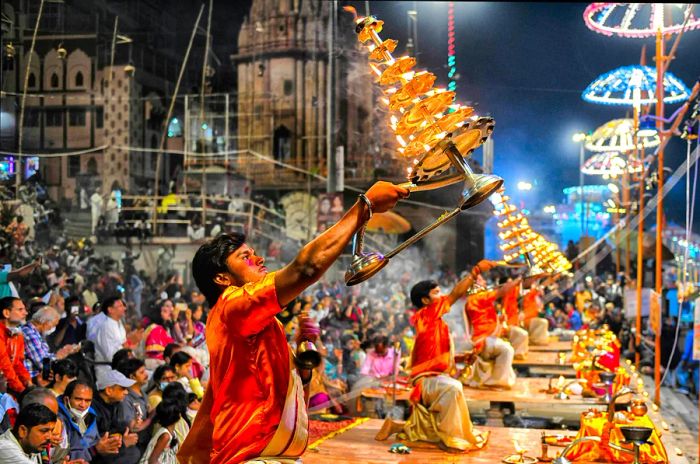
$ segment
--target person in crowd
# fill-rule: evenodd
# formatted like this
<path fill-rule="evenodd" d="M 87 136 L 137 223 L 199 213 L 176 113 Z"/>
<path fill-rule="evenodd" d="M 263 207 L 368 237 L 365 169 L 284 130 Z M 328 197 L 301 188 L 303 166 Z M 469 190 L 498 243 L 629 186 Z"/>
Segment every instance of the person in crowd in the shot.
<path fill-rule="evenodd" d="M 157 406 L 163 399 L 162 392 L 170 383 L 177 381 L 177 376 L 174 369 L 168 364 L 163 364 L 165 365 L 158 366 L 154 372 L 152 380 L 154 387 L 148 396 L 148 407 L 149 415 Z"/>
<path fill-rule="evenodd" d="M 153 370 L 160 365 L 164 363 L 163 353 L 166 347 L 174 341 L 171 335 L 171 330 L 173 326 L 173 302 L 169 299 L 155 302 L 151 307 L 147 315 L 151 323 L 149 324 L 144 333 L 145 343 L 145 353 L 148 370 Z"/>
<path fill-rule="evenodd" d="M 44 363 L 57 359 L 62 359 L 76 350 L 77 347 L 72 345 L 64 345 L 56 354 L 52 353 L 46 340 L 46 338 L 54 332 L 59 320 L 59 315 L 57 311 L 50 306 L 44 306 L 35 311 L 29 322 L 21 326 L 21 330 L 24 338 L 25 351 L 24 364 L 32 379 L 35 384 L 48 385 L 48 379 L 42 379 L 41 376 Z"/>
<path fill-rule="evenodd" d="M 298 457 L 304 452 L 308 439 L 305 423 L 306 408 L 295 406 L 304 384 L 310 381 L 311 369 L 293 370 L 291 351 L 278 349 L 287 344 L 284 330 L 273 317 L 303 291 L 317 281 L 340 255 L 355 233 L 372 213 L 390 210 L 399 199 L 408 196 L 408 191 L 386 182 L 378 182 L 371 187 L 339 221 L 302 248 L 293 262 L 274 273 L 268 273 L 263 258 L 259 257 L 240 234 L 224 234 L 202 245 L 193 258 L 192 271 L 197 287 L 206 297 L 210 306 L 206 338 L 211 357 L 209 386 L 191 432 L 179 452 L 179 460 L 184 463 L 207 462 L 214 464 L 252 459 L 260 455 Z M 319 328 L 305 317 L 301 319 L 298 340 L 316 340 Z M 252 396 L 239 386 L 262 383 L 269 389 L 265 397 Z M 281 418 L 288 413 L 299 417 L 294 431 L 278 426 L 289 422 Z M 272 440 L 276 433 L 286 435 L 278 441 L 288 444 L 280 447 Z M 255 359 L 256 369 L 251 369 L 250 359 Z"/>
<path fill-rule="evenodd" d="M 17 215 L 10 224 L 6 227 L 5 232 L 11 236 L 15 246 L 18 248 L 20 248 L 24 246 L 26 238 L 30 231 L 28 225 L 24 221 L 24 217 L 20 215 Z"/>
<path fill-rule="evenodd" d="M 138 439 L 138 435 L 130 430 L 128 421 L 124 420 L 120 414 L 120 403 L 124 401 L 128 394 L 128 389 L 133 386 L 136 382 L 127 378 L 121 373 L 108 367 L 97 370 L 96 393 L 93 399 L 92 406 L 97 416 L 97 428 L 100 436 L 116 437 L 118 445 L 118 455 L 112 456 L 96 455 L 92 463 L 114 463 L 123 453 L 122 449 L 136 446 Z"/>
<path fill-rule="evenodd" d="M 450 377 L 449 373 L 454 365 L 453 347 L 449 327 L 442 317 L 450 311 L 452 305 L 459 299 L 465 296 L 476 281 L 478 276 L 494 267 L 495 263 L 483 260 L 473 267 L 468 275 L 458 282 L 449 294 L 443 295 L 438 283 L 430 280 L 418 282 L 411 289 L 411 301 L 416 308 L 420 308 L 415 314 L 414 320 L 417 333 L 413 352 L 411 354 L 411 376 L 414 387 L 411 397 L 414 399 L 412 412 L 407 423 L 399 423 L 388 417 L 375 438 L 380 441 L 385 440 L 395 433 L 403 431 L 411 441 L 437 441 L 440 447 L 446 450 L 458 450 L 462 452 L 472 449 L 484 447 L 489 435 L 479 433 L 473 427 L 461 382 Z"/>
<path fill-rule="evenodd" d="M 32 404 L 20 409 L 13 428 L 0 435 L 0 462 L 16 464 L 42 464 L 41 453 L 47 450 L 51 442 L 51 438 L 57 419 L 57 415 L 44 405 L 38 404 Z"/>
<path fill-rule="evenodd" d="M 59 416 L 68 435 L 69 455 L 71 460 L 77 460 L 81 459 L 87 462 L 92 462 L 96 455 L 113 456 L 119 452 L 120 437 L 116 436 L 111 437 L 106 433 L 100 437 L 97 427 L 97 414 L 91 406 L 93 398 L 93 390 L 90 384 L 76 380 L 67 385 L 65 393 L 58 398 Z"/>
<path fill-rule="evenodd" d="M 500 280 L 501 285 L 509 284 L 510 290 L 506 290 L 501 300 L 504 324 L 507 329 L 503 332 L 507 333 L 508 339 L 514 351 L 514 357 L 517 359 L 524 359 L 529 351 L 529 344 L 530 342 L 527 331 L 521 327 L 523 315 L 523 311 L 520 311 L 520 307 L 519 302 L 521 290 L 520 279 L 514 279 L 510 277 L 505 277 Z M 510 283 L 516 281 L 514 286 Z"/>
<path fill-rule="evenodd" d="M 122 348 L 115 353 L 110 364 L 110 367 L 115 370 L 119 370 L 116 368 L 123 362 L 128 359 L 135 359 L 136 356 L 131 348 Z"/>
<path fill-rule="evenodd" d="M 141 338 L 143 334 L 143 330 L 136 330 L 132 332 L 127 336 L 125 327 L 123 322 L 126 312 L 126 306 L 120 294 L 106 298 L 101 305 L 102 311 L 105 315 L 104 320 L 100 323 L 95 332 L 94 336 L 91 340 L 95 343 L 96 361 L 106 363 L 110 363 L 114 355 L 119 349 L 134 347 Z"/>
<path fill-rule="evenodd" d="M 16 296 L 16 290 L 13 291 L 13 287 L 12 282 L 25 278 L 32 274 L 41 264 L 41 259 L 39 258 L 30 263 L 21 267 L 15 271 L 7 270 L 3 268 L 0 268 L 0 299 L 11 296 Z"/>
<path fill-rule="evenodd" d="M 50 446 L 47 451 L 46 457 L 51 464 L 63 463 L 69 452 L 68 435 L 61 421 L 56 421 L 51 435 Z M 40 404 L 48 408 L 57 415 L 59 408 L 57 399 L 49 389 L 37 387 L 30 387 L 23 394 L 21 400 L 20 410 L 32 404 Z"/>
<path fill-rule="evenodd" d="M 64 394 L 65 390 L 70 383 L 77 379 L 78 375 L 78 367 L 75 362 L 69 359 L 61 359 L 51 363 L 51 371 L 53 374 L 53 379 L 50 384 L 49 387 L 56 397 L 58 397 Z"/>
<path fill-rule="evenodd" d="M 48 339 L 50 346 L 55 349 L 67 345 L 77 345 L 86 339 L 86 325 L 84 321 L 85 309 L 80 297 L 76 295 L 72 295 L 65 299 L 64 305 L 65 307 L 65 317 L 61 318 L 52 337 Z"/>
<path fill-rule="evenodd" d="M 543 298 L 544 294 L 540 286 L 537 282 L 533 282 L 523 297 L 522 305 L 523 307 L 523 318 L 524 326 L 527 330 L 530 345 L 546 345 L 549 340 L 549 323 L 544 317 L 544 307 Z"/>
<path fill-rule="evenodd" d="M 201 405 L 201 399 L 197 397 L 194 393 L 188 393 L 188 399 L 187 418 L 191 424 L 193 423 L 197 413 Z"/>
<path fill-rule="evenodd" d="M 140 458 L 148 443 L 150 421 L 147 416 L 148 406 L 148 398 L 144 390 L 148 380 L 148 374 L 146 370 L 144 360 L 133 358 L 123 360 L 118 364 L 116 370 L 120 372 L 126 377 L 135 382 L 128 390 L 127 396 L 119 405 L 120 410 L 119 415 L 120 419 L 128 423 L 130 431 L 137 433 L 138 437 L 137 445 L 120 449 L 119 458 L 119 462 L 125 462 L 136 463 Z"/>
<path fill-rule="evenodd" d="M 155 430 L 141 459 L 140 464 L 177 464 L 177 452 L 179 449 L 179 441 L 176 436 L 174 430 L 176 425 L 181 418 L 179 408 L 177 404 L 170 402 L 163 402 L 158 405 L 155 418 L 158 425 Z"/>
<path fill-rule="evenodd" d="M 16 393 L 21 393 L 28 386 L 33 385 L 32 378 L 24 363 L 25 347 L 21 329 L 21 325 L 25 323 L 27 312 L 24 303 L 18 298 L 10 296 L 0 299 L 0 347 L 0 369 L 7 380 L 8 388 Z"/>
<path fill-rule="evenodd" d="M 189 402 L 189 395 L 184 388 L 179 382 L 174 382 L 166 386 L 163 392 L 163 401 L 159 404 L 168 403 L 176 404 L 181 417 L 175 425 L 174 430 L 175 435 L 180 443 L 184 442 L 190 431 L 191 425 L 192 425 L 187 415 L 187 411 Z"/>
<path fill-rule="evenodd" d="M 192 375 L 193 358 L 189 354 L 183 351 L 178 351 L 171 356 L 170 364 L 176 374 L 178 383 L 181 383 L 187 392 L 196 394 L 198 398 L 202 398 L 204 394 L 204 390 L 201 385 L 199 379 Z"/>

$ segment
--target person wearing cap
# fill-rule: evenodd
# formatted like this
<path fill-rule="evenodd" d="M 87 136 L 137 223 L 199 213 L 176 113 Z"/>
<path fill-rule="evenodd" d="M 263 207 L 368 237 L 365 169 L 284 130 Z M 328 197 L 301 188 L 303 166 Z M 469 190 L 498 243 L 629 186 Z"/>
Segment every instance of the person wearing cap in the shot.
<path fill-rule="evenodd" d="M 482 260 L 472 269 L 470 273 L 457 283 L 449 294 L 443 294 L 437 282 L 432 280 L 421 281 L 413 286 L 410 293 L 411 302 L 418 309 L 413 318 L 416 334 L 415 344 L 411 354 L 411 379 L 414 388 L 411 393 L 412 412 L 407 423 L 397 422 L 388 417 L 375 437 L 376 440 L 384 441 L 395 433 L 404 432 L 411 441 L 437 442 L 440 447 L 446 450 L 463 452 L 484 447 L 489 434 L 482 434 L 473 428 L 462 384 L 459 380 L 450 377 L 450 373 L 455 367 L 453 343 L 449 327 L 442 317 L 450 311 L 452 305 L 465 296 L 481 274 L 496 266 L 494 262 Z"/>
<path fill-rule="evenodd" d="M 109 437 L 118 438 L 119 448 L 136 446 L 138 440 L 138 435 L 130 431 L 129 422 L 120 415 L 120 404 L 127 397 L 129 389 L 137 382 L 128 378 L 116 370 L 107 367 L 96 371 L 96 387 L 97 393 L 94 397 L 92 404 L 97 416 L 97 426 L 100 437 L 107 433 Z M 112 463 L 119 462 L 113 454 L 108 456 L 98 454 L 92 462 L 97 463 Z"/>
<path fill-rule="evenodd" d="M 266 457 L 275 460 L 298 457 L 305 451 L 308 439 L 308 421 L 303 384 L 310 383 L 312 370 L 308 365 L 294 368 L 296 359 L 286 340 L 284 329 L 274 316 L 286 305 L 319 279 L 341 254 L 354 235 L 374 213 L 389 211 L 400 199 L 408 196 L 408 191 L 387 182 L 376 182 L 338 222 L 304 246 L 292 262 L 277 272 L 268 273 L 263 260 L 247 243 L 243 234 L 224 234 L 203 244 L 194 256 L 191 269 L 197 286 L 207 299 L 211 308 L 206 327 L 206 339 L 210 354 L 210 378 L 202 403 L 191 430 L 178 454 L 179 463 L 200 463 L 225 464 Z M 315 341 L 320 331 L 313 321 L 305 315 L 299 318 L 298 346 L 307 346 Z"/>

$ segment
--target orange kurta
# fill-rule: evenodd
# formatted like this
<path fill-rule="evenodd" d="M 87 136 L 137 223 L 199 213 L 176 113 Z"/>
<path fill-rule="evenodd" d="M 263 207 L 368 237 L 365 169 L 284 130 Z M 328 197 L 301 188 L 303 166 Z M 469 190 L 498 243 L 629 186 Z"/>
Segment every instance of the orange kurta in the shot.
<path fill-rule="evenodd" d="M 414 321 L 416 332 L 416 340 L 411 354 L 412 378 L 430 372 L 441 373 L 448 372 L 451 365 L 451 343 L 449 326 L 442 320 L 442 316 L 450 311 L 450 304 L 447 296 L 442 296 L 440 299 L 424 307 L 414 314 Z"/>
<path fill-rule="evenodd" d="M 273 272 L 260 281 L 226 289 L 210 312 L 206 327 L 206 338 L 210 353 L 210 377 L 203 401 L 192 428 L 178 455 L 179 462 L 223 464 L 236 463 L 259 456 L 275 434 L 282 415 L 290 379 L 290 352 L 282 326 L 273 316 L 282 310 L 277 299 Z"/>
<path fill-rule="evenodd" d="M 518 299 L 520 291 L 519 285 L 516 285 L 511 289 L 505 293 L 505 294 L 502 298 L 503 309 L 506 315 L 508 325 L 513 326 L 519 326 L 519 312 Z"/>
<path fill-rule="evenodd" d="M 540 312 L 543 308 L 541 293 L 538 289 L 531 288 L 523 297 L 523 307 L 524 319 L 527 328 L 527 324 L 531 319 L 539 317 Z"/>
<path fill-rule="evenodd" d="M 486 338 L 494 334 L 498 325 L 498 317 L 494 305 L 496 298 L 496 290 L 480 292 L 469 296 L 465 306 L 465 310 L 472 327 L 472 332 L 471 337 L 477 351 L 482 348 L 485 342 Z"/>

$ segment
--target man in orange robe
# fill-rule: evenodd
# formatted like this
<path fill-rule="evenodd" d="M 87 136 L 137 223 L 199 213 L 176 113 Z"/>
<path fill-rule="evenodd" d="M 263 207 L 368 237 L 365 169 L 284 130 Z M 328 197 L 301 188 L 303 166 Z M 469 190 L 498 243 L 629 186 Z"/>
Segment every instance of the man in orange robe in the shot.
<path fill-rule="evenodd" d="M 543 294 L 541 288 L 537 283 L 533 283 L 523 298 L 524 327 L 528 329 L 529 342 L 534 345 L 546 345 L 549 340 L 548 333 L 549 323 L 546 318 L 539 317 L 544 309 L 543 298 Z"/>
<path fill-rule="evenodd" d="M 395 433 L 404 432 L 410 441 L 421 441 L 436 442 L 445 450 L 462 452 L 483 447 L 486 443 L 488 435 L 478 433 L 473 429 L 461 382 L 451 377 L 450 373 L 454 367 L 454 356 L 451 335 L 447 323 L 443 321 L 442 316 L 450 311 L 451 306 L 466 294 L 473 284 L 477 275 L 492 268 L 496 263 L 484 260 L 472 269 L 471 273 L 459 282 L 448 295 L 443 295 L 436 281 L 421 281 L 411 289 L 411 300 L 414 306 L 420 309 L 415 313 L 414 320 L 416 335 L 415 343 L 411 355 L 411 377 L 414 388 L 410 398 L 413 404 L 411 416 L 406 423 L 396 422 L 387 417 L 382 428 L 375 438 L 379 440 L 385 440 Z"/>
<path fill-rule="evenodd" d="M 466 313 L 472 328 L 471 336 L 473 347 L 479 358 L 473 367 L 470 378 L 466 382 L 472 386 L 495 386 L 512 387 L 515 382 L 516 376 L 512 367 L 515 351 L 512 345 L 501 338 L 504 333 L 504 327 L 495 307 L 495 302 L 504 296 L 520 283 L 520 279 L 510 281 L 502 285 L 495 290 L 486 290 L 470 295 L 465 306 Z M 485 287 L 486 283 L 480 275 L 477 284 Z"/>
<path fill-rule="evenodd" d="M 178 455 L 180 463 L 197 464 L 206 463 L 227 464 L 267 458 L 278 461 L 294 460 L 304 452 L 309 437 L 303 384 L 310 382 L 311 369 L 300 367 L 294 370 L 295 356 L 288 346 L 283 328 L 274 316 L 306 288 L 315 283 L 340 255 L 355 233 L 373 213 L 388 211 L 399 199 L 408 196 L 408 191 L 386 182 L 378 182 L 367 191 L 343 217 L 340 221 L 303 247 L 293 262 L 276 272 L 268 273 L 262 257 L 257 256 L 241 234 L 224 234 L 202 245 L 195 255 L 192 265 L 193 275 L 199 289 L 212 306 L 206 328 L 206 338 L 211 360 L 209 383 L 193 426 Z M 297 340 L 315 340 L 319 328 L 308 318 L 301 317 Z"/>

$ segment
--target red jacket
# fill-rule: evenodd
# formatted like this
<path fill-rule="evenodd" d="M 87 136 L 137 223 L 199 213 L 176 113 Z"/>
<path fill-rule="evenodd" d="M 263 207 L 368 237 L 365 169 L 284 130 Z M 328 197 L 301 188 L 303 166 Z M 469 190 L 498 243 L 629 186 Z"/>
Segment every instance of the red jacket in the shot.
<path fill-rule="evenodd" d="M 8 387 L 18 393 L 22 392 L 32 379 L 24 364 L 24 354 L 25 352 L 24 339 L 21 332 L 13 335 L 3 322 L 0 322 L 0 372 L 3 373 L 7 380 Z"/>

